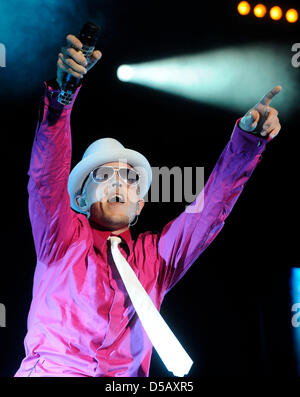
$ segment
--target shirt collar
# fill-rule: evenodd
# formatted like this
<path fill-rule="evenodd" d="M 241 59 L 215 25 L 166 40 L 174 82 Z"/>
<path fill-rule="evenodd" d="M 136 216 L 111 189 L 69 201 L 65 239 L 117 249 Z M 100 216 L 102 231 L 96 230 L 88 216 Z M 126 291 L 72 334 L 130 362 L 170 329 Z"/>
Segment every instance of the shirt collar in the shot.
<path fill-rule="evenodd" d="M 131 233 L 129 229 L 117 235 L 115 234 L 111 231 L 106 231 L 100 230 L 91 225 L 94 241 L 94 245 L 101 251 L 108 238 L 110 235 L 114 235 L 119 237 L 122 239 L 122 243 L 125 243 L 128 247 L 130 252 L 132 252 L 133 244 Z"/>

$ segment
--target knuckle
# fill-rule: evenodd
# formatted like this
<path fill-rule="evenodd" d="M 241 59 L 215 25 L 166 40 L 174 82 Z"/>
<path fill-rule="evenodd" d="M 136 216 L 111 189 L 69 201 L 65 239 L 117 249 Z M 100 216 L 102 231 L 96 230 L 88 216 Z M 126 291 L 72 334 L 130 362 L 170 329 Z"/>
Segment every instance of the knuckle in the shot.
<path fill-rule="evenodd" d="M 74 72 L 78 72 L 78 68 L 76 63 L 72 62 L 71 61 L 70 65 L 72 68 Z"/>
<path fill-rule="evenodd" d="M 80 62 L 84 64 L 88 61 L 87 60 L 84 55 L 81 55 L 80 58 Z"/>
<path fill-rule="evenodd" d="M 70 62 L 70 66 L 77 72 L 78 72 L 82 69 L 80 69 L 80 65 L 78 65 L 75 61 L 71 60 Z"/>
<path fill-rule="evenodd" d="M 83 66 L 77 61 L 71 60 L 72 67 L 78 72 L 82 73 L 85 70 Z"/>
<path fill-rule="evenodd" d="M 73 48 L 75 47 L 69 47 L 68 50 L 68 54 L 72 56 L 73 56 L 78 52 Z"/>
<path fill-rule="evenodd" d="M 273 115 L 277 115 L 278 113 L 276 109 L 272 107 L 269 107 L 271 115 L 272 114 Z"/>
<path fill-rule="evenodd" d="M 75 53 L 73 57 L 73 58 L 78 64 L 82 63 L 82 58 L 79 53 Z"/>

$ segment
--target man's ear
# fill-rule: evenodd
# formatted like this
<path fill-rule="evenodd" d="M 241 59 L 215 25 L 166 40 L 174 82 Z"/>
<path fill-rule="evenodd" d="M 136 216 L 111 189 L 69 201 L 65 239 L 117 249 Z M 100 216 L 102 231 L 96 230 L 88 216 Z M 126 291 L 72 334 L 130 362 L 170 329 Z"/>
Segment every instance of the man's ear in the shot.
<path fill-rule="evenodd" d="M 81 195 L 77 195 L 75 199 L 76 203 L 81 210 L 85 212 L 87 212 L 89 208 L 88 204 L 87 204 L 85 196 Z"/>
<path fill-rule="evenodd" d="M 136 204 L 136 215 L 139 215 L 141 212 L 145 204 L 145 203 L 144 199 L 139 199 L 137 203 Z"/>

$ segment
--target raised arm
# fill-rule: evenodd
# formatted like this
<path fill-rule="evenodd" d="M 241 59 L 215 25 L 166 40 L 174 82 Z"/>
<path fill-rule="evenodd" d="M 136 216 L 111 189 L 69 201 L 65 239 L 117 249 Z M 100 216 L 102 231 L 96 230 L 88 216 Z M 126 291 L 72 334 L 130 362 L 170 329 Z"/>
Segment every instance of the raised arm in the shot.
<path fill-rule="evenodd" d="M 28 187 L 29 199 L 29 213 L 36 252 L 38 259 L 49 262 L 63 253 L 65 243 L 70 241 L 76 232 L 76 225 L 78 221 L 77 215 L 70 207 L 70 201 L 67 186 L 71 163 L 71 136 L 70 119 L 72 107 L 80 88 L 75 93 L 72 104 L 64 106 L 57 101 L 63 76 L 67 72 L 77 77 L 81 76 L 96 63 L 101 56 L 100 51 L 94 51 L 93 58 L 86 69 L 83 65 L 86 60 L 80 51 L 81 43 L 75 36 L 67 35 L 67 47 L 62 47 L 57 64 L 57 79 L 45 83 L 44 95 L 40 104 L 40 115 L 33 144 L 29 169 L 28 173 L 29 177 Z"/>
<path fill-rule="evenodd" d="M 221 230 L 227 218 L 244 187 L 257 165 L 261 160 L 261 155 L 265 148 L 267 143 L 279 133 L 281 127 L 277 115 L 277 110 L 269 106 L 272 99 L 282 88 L 277 86 L 263 97 L 243 118 L 237 121 L 230 140 L 219 158 L 204 188 L 193 203 L 180 215 L 164 227 L 158 239 L 158 253 L 161 260 L 160 275 L 160 283 L 165 293 L 173 287 L 205 249 L 211 243 Z"/>

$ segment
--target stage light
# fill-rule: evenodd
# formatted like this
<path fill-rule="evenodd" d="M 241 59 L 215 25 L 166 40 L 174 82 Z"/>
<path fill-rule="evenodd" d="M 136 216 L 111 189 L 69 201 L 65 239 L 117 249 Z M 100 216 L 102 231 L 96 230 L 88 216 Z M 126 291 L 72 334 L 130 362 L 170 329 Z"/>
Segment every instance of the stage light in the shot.
<path fill-rule="evenodd" d="M 284 92 L 274 99 L 275 104 L 280 110 L 281 117 L 285 117 L 296 108 L 298 93 L 298 69 L 290 67 L 290 59 L 286 55 L 286 49 L 284 45 L 259 44 L 222 48 L 200 53 L 182 55 L 141 63 L 120 66 L 118 70 L 118 78 L 131 84 L 137 84 L 157 90 L 209 105 L 215 106 L 242 114 L 252 107 L 267 91 L 277 85 L 281 85 Z"/>
<path fill-rule="evenodd" d="M 298 19 L 299 18 L 298 11 L 295 9 L 290 9 L 286 12 L 285 17 L 286 15 L 286 20 L 291 23 L 295 23 Z"/>
<path fill-rule="evenodd" d="M 242 15 L 246 15 L 250 13 L 251 8 L 250 4 L 246 1 L 243 1 L 239 3 L 237 7 L 238 12 Z"/>
<path fill-rule="evenodd" d="M 298 366 L 298 375 L 300 375 L 300 267 L 295 267 L 291 269 L 290 285 L 291 299 L 292 308 L 291 306 L 291 322 L 293 334 L 294 346 L 294 350 L 295 356 Z"/>
<path fill-rule="evenodd" d="M 266 14 L 267 10 L 265 6 L 266 5 L 261 4 L 259 4 L 255 6 L 253 11 L 255 16 L 259 18 L 263 18 Z"/>
<path fill-rule="evenodd" d="M 282 15 L 282 11 L 280 7 L 279 6 L 275 6 L 270 9 L 270 16 L 273 20 L 277 20 L 281 19 Z"/>
<path fill-rule="evenodd" d="M 120 80 L 125 82 L 130 81 L 133 77 L 133 68 L 128 65 L 121 65 L 117 70 L 117 75 L 119 79 Z"/>

